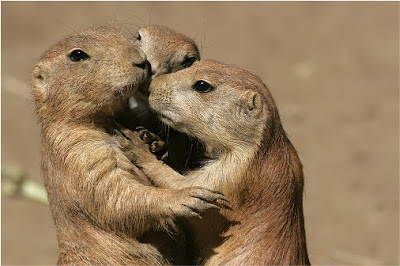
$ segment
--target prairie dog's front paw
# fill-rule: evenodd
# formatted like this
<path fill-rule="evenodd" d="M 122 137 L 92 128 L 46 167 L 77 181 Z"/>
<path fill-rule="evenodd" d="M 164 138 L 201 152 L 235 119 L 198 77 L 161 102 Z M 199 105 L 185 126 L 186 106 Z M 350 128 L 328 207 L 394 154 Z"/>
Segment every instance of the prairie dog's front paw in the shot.
<path fill-rule="evenodd" d="M 201 219 L 201 213 L 209 209 L 221 209 L 217 204 L 217 200 L 229 202 L 228 200 L 221 192 L 207 189 L 202 187 L 189 187 L 187 188 L 180 189 L 175 192 L 172 200 L 167 203 L 169 206 L 170 210 L 174 216 L 189 217 L 197 217 Z"/>
<path fill-rule="evenodd" d="M 149 144 L 149 148 L 152 153 L 156 153 L 165 152 L 166 146 L 165 142 L 157 135 L 151 132 L 145 128 L 141 126 L 140 126 L 135 129 L 139 132 L 139 138 L 147 144 Z"/>
<path fill-rule="evenodd" d="M 140 139 L 140 133 L 135 131 L 131 131 L 127 129 L 120 130 L 122 131 L 115 130 L 115 138 L 118 142 L 119 146 L 129 160 L 134 163 L 140 163 L 140 160 L 146 160 L 153 159 L 154 155 L 151 153 L 147 144 Z"/>
<path fill-rule="evenodd" d="M 166 150 L 166 146 L 164 141 L 162 141 L 160 137 L 153 133 L 143 127 L 136 127 L 137 131 L 132 131 L 128 129 L 123 129 L 120 131 L 116 131 L 116 138 L 125 154 L 132 162 L 136 162 L 137 156 L 149 156 L 149 151 L 157 156 L 157 158 L 164 160 L 168 157 L 168 153 Z"/>

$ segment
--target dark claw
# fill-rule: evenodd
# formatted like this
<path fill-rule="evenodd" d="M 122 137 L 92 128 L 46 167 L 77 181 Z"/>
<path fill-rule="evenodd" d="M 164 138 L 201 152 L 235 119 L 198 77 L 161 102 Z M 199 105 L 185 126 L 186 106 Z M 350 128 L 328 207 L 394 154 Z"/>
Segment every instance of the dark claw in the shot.
<path fill-rule="evenodd" d="M 192 208 L 185 204 L 181 204 L 184 206 L 189 209 L 189 213 L 193 216 L 195 216 L 199 218 L 200 219 L 202 219 L 201 215 L 193 210 Z"/>
<path fill-rule="evenodd" d="M 167 160 L 168 156 L 168 152 L 167 152 L 163 155 L 162 155 L 160 159 L 165 162 Z"/>
<path fill-rule="evenodd" d="M 230 201 L 224 196 L 220 196 L 222 197 L 217 198 L 224 201 L 228 203 L 230 203 Z"/>
<path fill-rule="evenodd" d="M 154 153 L 162 151 L 165 147 L 165 143 L 162 141 L 155 141 L 150 144 L 150 150 Z"/>
<path fill-rule="evenodd" d="M 151 133 L 148 131 L 141 131 L 139 134 L 140 138 L 146 143 L 149 143 L 152 139 Z"/>
<path fill-rule="evenodd" d="M 124 137 L 124 136 L 121 131 L 117 130 L 119 129 L 114 129 L 113 131 L 114 135 L 115 135 L 119 136 Z"/>
<path fill-rule="evenodd" d="M 215 194 L 218 194 L 222 196 L 215 198 L 221 200 L 222 200 L 229 203 L 231 202 L 226 198 L 222 192 L 215 190 L 209 190 Z"/>
<path fill-rule="evenodd" d="M 221 210 L 221 207 L 218 206 L 214 204 L 209 203 L 205 205 L 208 207 L 206 208 L 210 209 L 214 209 Z"/>

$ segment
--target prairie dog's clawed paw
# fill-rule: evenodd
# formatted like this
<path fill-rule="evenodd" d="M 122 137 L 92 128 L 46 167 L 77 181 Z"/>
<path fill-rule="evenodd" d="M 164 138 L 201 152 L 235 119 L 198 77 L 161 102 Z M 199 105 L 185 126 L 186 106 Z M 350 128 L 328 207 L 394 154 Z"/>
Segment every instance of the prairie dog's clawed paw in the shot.
<path fill-rule="evenodd" d="M 138 131 L 132 131 L 128 129 L 114 130 L 115 137 L 118 142 L 121 149 L 129 160 L 134 163 L 140 163 L 139 160 L 147 160 L 155 157 L 150 153 L 154 154 L 159 158 L 163 159 L 167 157 L 168 153 L 165 151 L 166 147 L 165 143 L 156 135 L 152 133 L 146 129 L 141 127 Z"/>
<path fill-rule="evenodd" d="M 162 141 L 160 137 L 141 126 L 140 126 L 135 129 L 139 132 L 139 136 L 142 141 L 149 145 L 150 150 L 154 153 L 162 151 L 165 147 L 166 146 L 164 141 Z"/>
<path fill-rule="evenodd" d="M 160 140 L 156 140 L 149 144 L 149 148 L 152 153 L 157 153 L 162 151 L 165 150 L 166 144 L 165 146 L 165 142 Z"/>
<path fill-rule="evenodd" d="M 149 145 L 149 148 L 152 153 L 156 154 L 158 158 L 160 158 L 163 160 L 167 159 L 168 153 L 166 150 L 166 145 L 164 141 L 157 135 L 151 132 L 145 128 L 141 126 L 140 126 L 135 129 L 139 132 L 139 136 L 142 141 Z"/>
<path fill-rule="evenodd" d="M 201 219 L 201 213 L 207 210 L 212 209 L 221 209 L 217 204 L 217 200 L 229 202 L 228 200 L 221 192 L 207 189 L 202 187 L 190 187 L 178 190 L 176 194 L 173 202 L 173 206 L 171 206 L 171 210 L 175 215 L 185 217 L 197 217 Z"/>
<path fill-rule="evenodd" d="M 134 163 L 140 163 L 139 159 L 140 160 L 145 160 L 149 158 L 154 157 L 151 153 L 147 144 L 142 141 L 140 137 L 138 132 L 131 131 L 127 129 L 119 130 L 114 130 L 114 136 L 118 143 L 121 149 L 129 160 Z"/>
<path fill-rule="evenodd" d="M 137 127 L 136 126 L 136 131 L 138 132 L 140 137 L 144 142 L 148 144 L 155 141 L 161 141 L 161 139 L 155 134 L 151 132 L 145 128 L 141 126 Z"/>

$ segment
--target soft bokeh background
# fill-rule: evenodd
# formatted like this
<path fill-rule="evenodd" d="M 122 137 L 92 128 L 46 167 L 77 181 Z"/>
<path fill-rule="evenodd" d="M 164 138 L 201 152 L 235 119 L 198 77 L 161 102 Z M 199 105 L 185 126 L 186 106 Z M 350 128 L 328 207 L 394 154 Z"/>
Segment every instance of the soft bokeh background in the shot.
<path fill-rule="evenodd" d="M 126 2 L 120 3 L 98 2 L 2 2 L 2 102 L 2 167 L 11 166 L 19 167 L 35 180 L 41 183 L 39 163 L 40 134 L 29 92 L 30 73 L 36 60 L 51 44 L 72 33 L 97 24 L 115 23 L 127 37 L 139 27 L 148 24 L 163 24 L 194 38 L 200 47 L 203 57 L 243 67 L 261 77 L 270 88 L 279 108 L 284 125 L 304 164 L 306 187 L 304 204 L 308 244 L 311 261 L 315 264 L 399 264 L 399 258 L 399 43 L 399 3 L 294 2 L 254 2 L 250 3 L 176 2 Z M 2 264 L 54 264 L 56 260 L 56 237 L 50 212 L 46 206 L 2 195 Z"/>

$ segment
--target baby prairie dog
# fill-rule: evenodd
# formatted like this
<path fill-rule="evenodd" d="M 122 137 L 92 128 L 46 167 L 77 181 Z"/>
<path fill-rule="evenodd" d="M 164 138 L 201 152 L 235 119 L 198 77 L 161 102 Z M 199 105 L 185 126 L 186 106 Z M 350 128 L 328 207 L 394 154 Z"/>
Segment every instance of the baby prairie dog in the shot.
<path fill-rule="evenodd" d="M 174 218 L 196 216 L 203 210 L 217 207 L 212 203 L 217 199 L 225 199 L 220 193 L 201 188 L 195 188 L 172 190 L 153 187 L 147 177 L 125 157 L 113 135 L 115 127 L 114 117 L 127 103 L 129 97 L 142 86 L 148 86 L 148 71 L 145 54 L 113 28 L 103 26 L 75 34 L 57 43 L 46 51 L 34 67 L 32 81 L 32 91 L 42 132 L 42 173 L 57 232 L 59 255 L 58 264 L 99 264 L 114 265 L 139 264 L 154 265 L 176 263 L 185 264 L 184 248 L 177 244 L 173 237 L 179 240 L 180 235 L 174 223 Z"/>
<path fill-rule="evenodd" d="M 177 71 L 191 66 L 195 61 L 200 60 L 200 55 L 199 50 L 194 41 L 188 37 L 180 33 L 174 31 L 164 26 L 158 25 L 150 25 L 139 30 L 135 37 L 137 45 L 144 51 L 150 64 L 153 78 L 163 74 L 177 72 Z"/>
<path fill-rule="evenodd" d="M 149 25 L 138 30 L 133 41 L 146 55 L 150 65 L 152 78 L 164 74 L 176 72 L 191 66 L 196 61 L 200 60 L 200 55 L 198 47 L 192 39 L 180 33 L 161 25 Z M 166 133 L 161 127 L 154 113 L 150 111 L 148 100 L 148 90 L 144 86 L 143 90 L 139 90 L 129 99 L 130 111 L 123 114 L 125 123 L 131 128 L 135 128 L 138 126 L 143 126 L 153 132 L 158 132 L 163 139 L 168 143 L 168 150 L 169 156 L 165 161 L 173 168 L 181 171 L 191 167 L 193 161 L 198 161 L 203 154 L 197 143 L 190 143 L 190 140 L 185 135 L 170 129 Z"/>
<path fill-rule="evenodd" d="M 193 62 L 200 59 L 199 49 L 193 40 L 186 36 L 173 30 L 161 25 L 151 25 L 140 29 L 136 34 L 133 41 L 146 55 L 150 66 L 152 78 L 168 73 L 172 73 L 191 66 Z M 139 90 L 130 100 L 130 106 L 132 110 L 134 110 L 142 121 L 144 123 L 152 119 L 147 119 L 148 103 L 148 92 L 145 87 L 144 90 Z M 152 126 L 146 125 L 146 129 Z M 144 113 L 145 119 L 141 118 Z"/>
<path fill-rule="evenodd" d="M 198 47 L 192 39 L 167 27 L 160 25 L 151 25 L 142 28 L 137 32 L 133 41 L 146 55 L 151 69 L 152 78 L 168 73 L 172 73 L 191 66 L 196 61 L 200 59 L 200 55 Z M 139 108 L 144 111 L 148 107 L 147 96 L 147 91 L 138 91 L 134 97 L 130 99 L 130 104 L 132 109 Z"/>
<path fill-rule="evenodd" d="M 302 203 L 303 183 L 302 166 L 295 149 L 287 137 L 282 127 L 277 108 L 269 91 L 259 78 L 239 68 L 210 61 L 203 60 L 194 63 L 191 67 L 175 73 L 158 77 L 151 82 L 149 101 L 151 108 L 157 112 L 162 121 L 173 128 L 196 138 L 205 145 L 207 150 L 213 154 L 215 159 L 208 161 L 203 167 L 184 176 L 178 174 L 153 156 L 143 142 L 138 138 L 137 133 L 125 132 L 131 141 L 120 138 L 130 159 L 160 187 L 174 189 L 195 186 L 201 186 L 214 190 L 220 190 L 230 201 L 229 208 L 223 209 L 219 212 L 209 211 L 203 216 L 203 220 L 189 220 L 193 234 L 194 247 L 193 262 L 209 265 L 243 265 L 310 264 L 307 253 Z"/>

